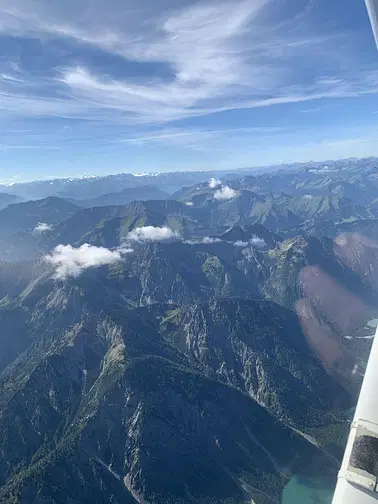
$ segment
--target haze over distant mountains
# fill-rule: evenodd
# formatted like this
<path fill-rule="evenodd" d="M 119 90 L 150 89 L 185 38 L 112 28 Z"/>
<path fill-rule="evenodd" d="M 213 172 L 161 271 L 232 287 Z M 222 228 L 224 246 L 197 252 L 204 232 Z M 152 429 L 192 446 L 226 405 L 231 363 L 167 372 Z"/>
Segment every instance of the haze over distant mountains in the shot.
<path fill-rule="evenodd" d="M 321 162 L 295 163 L 275 166 L 239 169 L 231 172 L 219 171 L 202 171 L 186 172 L 180 171 L 172 173 L 154 173 L 132 174 L 126 173 L 115 175 L 93 176 L 87 176 L 76 178 L 59 178 L 33 182 L 17 183 L 13 182 L 9 185 L 0 186 L 0 192 L 17 195 L 25 199 L 38 199 L 53 195 L 65 198 L 90 199 L 106 194 L 119 192 L 125 189 L 147 185 L 157 187 L 165 192 L 172 193 L 186 186 L 206 181 L 213 177 L 227 179 L 229 175 L 233 178 L 238 178 L 244 175 L 257 175 L 275 172 L 279 170 L 288 171 L 304 170 L 310 174 L 313 169 L 315 172 L 336 173 L 346 167 L 354 172 L 363 171 L 374 169 L 376 158 L 357 159 L 353 158 L 344 160 Z"/>
<path fill-rule="evenodd" d="M 266 173 L 179 173 L 145 177 L 127 175 L 68 181 L 55 181 L 13 185 L 8 205 L 0 210 L 0 441 L 0 502 L 18 504 L 41 502 L 51 504 L 75 503 L 236 504 L 279 502 L 285 485 L 295 473 L 335 481 L 350 417 L 371 341 L 369 321 L 378 317 L 378 160 L 371 159 L 297 165 Z M 13 197 L 33 200 L 14 203 Z"/>

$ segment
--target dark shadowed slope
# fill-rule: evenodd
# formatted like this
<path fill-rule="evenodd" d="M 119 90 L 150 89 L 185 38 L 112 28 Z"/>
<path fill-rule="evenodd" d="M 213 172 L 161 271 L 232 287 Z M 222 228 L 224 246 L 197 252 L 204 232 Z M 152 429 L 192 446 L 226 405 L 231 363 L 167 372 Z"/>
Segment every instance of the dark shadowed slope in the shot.
<path fill-rule="evenodd" d="M 79 208 L 75 205 L 60 198 L 50 197 L 45 199 L 10 205 L 6 208 L 0 211 L 0 237 L 5 237 L 20 231 L 33 230 L 40 222 L 50 225 L 63 220 L 75 213 Z"/>
<path fill-rule="evenodd" d="M 10 503 L 44 502 L 55 503 L 149 502 L 153 504 L 226 503 L 243 504 L 253 499 L 259 504 L 267 504 L 272 498 L 277 499 L 288 478 L 309 459 L 335 472 L 335 465 L 310 442 L 277 419 L 290 417 L 290 400 L 283 402 L 280 390 L 293 382 L 310 397 L 315 391 L 310 381 L 313 373 L 318 373 L 319 387 L 327 387 L 329 397 L 333 392 L 332 379 L 326 376 L 296 333 L 285 335 L 277 330 L 293 316 L 272 305 L 230 301 L 187 308 L 180 313 L 163 306 L 132 310 L 125 305 L 121 294 L 103 295 L 81 280 L 56 283 L 43 275 L 12 300 L 0 306 L 2 334 L 0 345 L 2 373 L 0 377 L 0 433 L 2 456 L 0 463 L 0 501 Z M 210 358 L 201 360 L 200 355 L 185 348 L 178 336 L 180 327 L 185 328 L 188 316 L 201 320 L 205 310 L 217 325 L 227 313 L 234 328 L 245 327 L 234 344 L 239 345 L 247 338 L 247 361 L 243 362 L 242 354 L 232 345 L 224 346 L 220 327 L 208 325 L 190 336 L 191 346 L 198 348 L 197 338 L 212 341 L 211 350 L 217 356 L 218 364 Z M 260 382 L 253 394 L 253 377 L 240 387 L 232 383 L 232 374 L 240 370 L 247 377 L 251 369 L 248 356 L 257 351 L 261 360 Z M 299 351 L 308 356 L 310 366 L 295 378 L 287 369 Z M 272 367 L 263 359 L 262 338 L 280 359 L 280 363 Z M 178 324 L 177 337 L 172 332 L 172 324 Z M 300 425 L 299 416 L 290 422 Z M 238 336 L 230 332 L 230 341 Z M 222 373 L 221 359 L 226 364 Z M 12 339 L 17 330 L 17 342 Z"/>

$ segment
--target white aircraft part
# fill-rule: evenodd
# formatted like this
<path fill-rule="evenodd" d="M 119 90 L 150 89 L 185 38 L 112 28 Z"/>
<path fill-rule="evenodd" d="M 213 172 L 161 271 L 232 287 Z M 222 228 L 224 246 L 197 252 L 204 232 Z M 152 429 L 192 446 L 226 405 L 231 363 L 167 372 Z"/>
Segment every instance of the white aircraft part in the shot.
<path fill-rule="evenodd" d="M 374 37 L 378 48 L 378 0 L 365 0 L 370 19 L 373 30 L 374 36 Z"/>
<path fill-rule="evenodd" d="M 377 504 L 378 500 L 378 376 L 378 327 L 369 359 L 349 437 L 332 504 Z"/>

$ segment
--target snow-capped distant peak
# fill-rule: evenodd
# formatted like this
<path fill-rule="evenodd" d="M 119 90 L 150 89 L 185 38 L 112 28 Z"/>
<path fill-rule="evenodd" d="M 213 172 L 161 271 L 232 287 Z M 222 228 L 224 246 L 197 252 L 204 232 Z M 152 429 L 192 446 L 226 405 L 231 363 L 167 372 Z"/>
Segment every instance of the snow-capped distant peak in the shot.
<path fill-rule="evenodd" d="M 140 173 L 133 173 L 132 175 L 135 177 L 155 177 L 159 175 L 159 173 L 151 173 L 144 172 Z"/>
<path fill-rule="evenodd" d="M 79 180 L 84 180 L 101 178 L 101 176 L 95 175 L 89 175 L 83 174 L 85 175 L 80 175 L 72 177 L 48 177 L 47 179 L 38 181 L 32 181 L 35 182 L 41 182 L 48 181 L 51 183 L 49 184 L 59 181 L 65 183 L 71 182 L 75 182 Z"/>

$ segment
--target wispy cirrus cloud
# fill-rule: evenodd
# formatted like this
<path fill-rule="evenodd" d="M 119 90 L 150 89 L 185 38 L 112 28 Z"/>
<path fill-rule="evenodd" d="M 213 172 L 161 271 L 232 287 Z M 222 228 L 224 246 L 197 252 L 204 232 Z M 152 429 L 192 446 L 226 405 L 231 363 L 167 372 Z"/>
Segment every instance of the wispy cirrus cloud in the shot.
<path fill-rule="evenodd" d="M 236 136 L 240 138 L 257 137 L 262 136 L 279 134 L 283 132 L 285 128 L 277 127 L 263 127 L 210 129 L 187 129 L 175 127 L 176 128 L 160 128 L 157 132 L 156 130 L 137 133 L 133 132 L 119 140 L 121 142 L 143 147 L 147 145 L 160 145 L 177 146 L 199 150 L 207 150 L 207 148 L 213 148 L 215 144 L 229 141 Z"/>
<path fill-rule="evenodd" d="M 32 38 L 45 41 L 41 53 L 51 46 L 55 56 L 47 59 L 45 73 L 41 75 L 22 69 L 23 61 L 11 61 L 4 66 L 0 99 L 0 109 L 11 114 L 89 119 L 103 121 L 122 120 L 127 123 L 160 124 L 227 111 L 277 106 L 281 104 L 300 103 L 329 98 L 351 97 L 378 91 L 378 72 L 344 73 L 343 77 L 318 75 L 315 66 L 308 80 L 295 87 L 292 72 L 293 62 L 310 55 L 315 59 L 317 53 L 331 63 L 335 51 L 324 52 L 328 43 L 341 35 L 335 33 L 321 34 L 298 29 L 308 13 L 306 9 L 297 11 L 297 24 L 277 23 L 273 14 L 279 10 L 279 0 L 255 0 L 183 2 L 174 6 L 167 0 L 158 7 L 146 0 L 137 8 L 130 2 L 94 0 L 89 8 L 87 0 L 67 1 L 64 9 L 57 2 L 28 2 L 24 0 L 3 0 L 2 33 L 10 37 Z M 126 67 L 121 77 L 114 67 L 96 64 L 99 60 L 117 55 Z M 73 45 L 80 56 L 70 57 L 68 48 L 58 50 L 54 41 Z M 102 52 L 95 58 L 90 58 L 84 49 L 89 47 Z M 152 64 L 164 66 L 166 72 L 147 71 Z"/>
<path fill-rule="evenodd" d="M 318 6 L 326 1 L 268 0 L 184 0 L 140 1 L 137 6 L 132 0 L 68 0 L 64 3 L 51 1 L 1 0 L 0 26 L 4 56 L 0 60 L 0 115 L 8 125 L 8 121 L 30 121 L 41 124 L 41 141 L 30 141 L 30 135 L 21 135 L 15 143 L 6 132 L 3 149 L 9 157 L 18 149 L 64 149 L 72 152 L 80 144 L 95 149 L 104 144 L 118 150 L 140 146 L 157 150 L 166 147 L 192 149 L 207 162 L 209 153 L 218 152 L 220 161 L 230 163 L 224 154 L 231 142 L 230 150 L 240 153 L 240 162 L 252 163 L 251 152 L 257 146 L 272 144 L 283 133 L 269 114 L 280 107 L 302 107 L 307 112 L 315 112 L 326 103 L 378 94 L 378 69 L 364 60 L 366 52 L 359 49 L 357 57 L 350 48 L 356 47 L 354 33 L 340 28 L 335 17 L 328 23 L 321 22 L 335 14 L 327 7 L 320 18 Z M 52 127 L 47 121 L 66 122 L 71 128 L 51 138 L 51 131 L 57 131 L 56 122 Z M 229 120 L 245 110 L 249 110 L 246 122 Z M 304 123 L 307 114 L 301 114 Z"/>
<path fill-rule="evenodd" d="M 26 112 L 54 113 L 77 116 L 77 106 L 83 116 L 89 116 L 99 110 L 109 116 L 116 111 L 132 115 L 134 120 L 145 122 L 165 122 L 176 119 L 206 114 L 206 108 L 218 99 L 233 95 L 229 86 L 250 87 L 252 76 L 257 87 L 263 90 L 271 79 L 272 70 L 267 66 L 264 76 L 262 71 L 247 64 L 242 41 L 244 32 L 268 2 L 264 0 L 245 1 L 234 3 L 225 2 L 218 4 L 205 2 L 179 7 L 173 12 L 168 4 L 158 12 L 148 7 L 148 2 L 136 13 L 130 4 L 123 6 L 116 0 L 109 3 L 95 1 L 93 8 L 89 10 L 85 2 L 68 2 L 67 9 L 63 10 L 53 3 L 36 2 L 33 6 L 22 0 L 5 2 L 2 24 L 3 32 L 10 35 L 39 38 L 71 40 L 78 44 L 90 45 L 109 54 L 117 54 L 127 60 L 147 65 L 152 62 L 163 63 L 169 68 L 171 76 L 166 81 L 150 75 L 148 81 L 138 79 L 138 72 L 127 79 L 121 79 L 99 72 L 86 61 L 79 65 L 65 64 L 63 70 L 55 66 L 55 76 L 44 83 L 46 93 L 51 86 L 60 90 L 60 97 L 45 96 L 41 101 L 39 94 L 23 93 L 21 89 L 13 87 L 11 95 L 22 102 Z M 61 110 L 63 102 L 70 102 L 65 112 Z M 15 104 L 11 101 L 7 103 L 8 110 Z M 108 16 L 113 6 L 114 15 Z M 33 79 L 29 79 L 28 86 L 32 85 Z M 146 10 L 149 18 L 146 23 Z"/>

